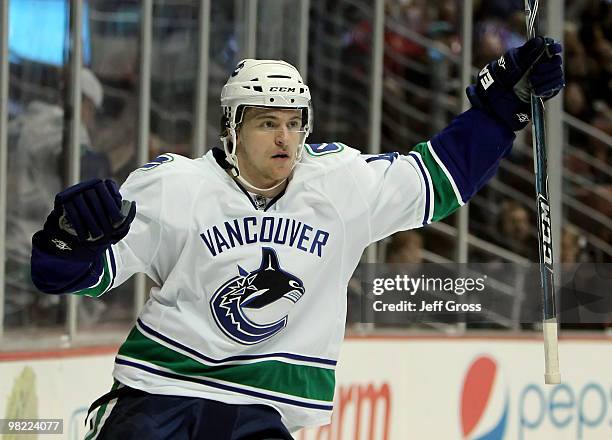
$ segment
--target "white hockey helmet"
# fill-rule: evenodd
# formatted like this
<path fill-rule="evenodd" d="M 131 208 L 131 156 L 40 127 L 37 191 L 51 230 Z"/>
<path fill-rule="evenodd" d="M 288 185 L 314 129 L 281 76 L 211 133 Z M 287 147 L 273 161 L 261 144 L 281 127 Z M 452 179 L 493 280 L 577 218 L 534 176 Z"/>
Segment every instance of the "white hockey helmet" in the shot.
<path fill-rule="evenodd" d="M 243 112 L 244 108 L 250 106 L 271 108 L 298 109 L 302 110 L 303 129 L 305 133 L 304 139 L 299 147 L 297 161 L 300 159 L 305 139 L 311 132 L 313 115 L 310 93 L 297 69 L 289 63 L 279 60 L 268 60 L 246 59 L 239 62 L 221 91 L 222 127 L 221 139 L 223 142 L 227 160 L 234 168 L 234 174 L 239 175 L 236 157 L 236 128 L 242 121 Z"/>

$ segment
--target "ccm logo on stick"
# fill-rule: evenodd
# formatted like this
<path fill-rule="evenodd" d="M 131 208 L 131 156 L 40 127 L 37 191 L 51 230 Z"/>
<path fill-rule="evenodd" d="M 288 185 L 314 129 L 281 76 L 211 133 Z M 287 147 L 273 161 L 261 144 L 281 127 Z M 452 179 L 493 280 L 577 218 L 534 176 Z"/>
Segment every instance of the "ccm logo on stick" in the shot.
<path fill-rule="evenodd" d="M 550 209 L 546 199 L 542 196 L 539 196 L 538 201 L 538 206 L 540 221 L 541 243 L 544 260 L 545 264 L 552 265 L 552 239 L 551 232 Z"/>
<path fill-rule="evenodd" d="M 270 87 L 270 92 L 295 92 L 296 89 L 292 87 Z"/>

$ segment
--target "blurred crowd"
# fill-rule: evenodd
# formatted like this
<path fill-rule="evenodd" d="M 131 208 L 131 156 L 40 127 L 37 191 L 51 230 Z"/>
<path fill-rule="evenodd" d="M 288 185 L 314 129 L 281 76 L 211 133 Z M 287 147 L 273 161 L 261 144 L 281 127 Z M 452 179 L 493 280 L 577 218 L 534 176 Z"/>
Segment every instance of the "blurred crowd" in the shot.
<path fill-rule="evenodd" d="M 605 136 L 612 136 L 612 3 L 604 0 L 566 1 L 563 32 L 567 87 L 563 99 L 564 111 L 578 120 L 576 124 L 564 124 L 567 141 L 563 157 L 563 188 L 554 188 L 572 198 L 563 205 L 563 225 L 560 240 L 560 261 L 564 268 L 581 263 L 612 263 L 612 146 Z M 459 84 L 458 59 L 461 52 L 460 2 L 445 0 L 433 3 L 422 0 L 395 0 L 385 3 L 387 24 L 385 31 L 383 127 L 383 151 L 402 151 L 440 130 L 458 109 Z M 470 204 L 470 233 L 488 242 L 492 247 L 469 246 L 469 260 L 485 262 L 538 261 L 538 249 L 530 131 L 520 133 L 513 152 L 492 186 L 485 188 Z M 525 13 L 523 0 L 474 1 L 473 65 L 477 70 L 506 51 L 525 42 Z M 433 261 L 440 256 L 449 260 L 456 258 L 454 238 L 426 227 L 423 231 L 398 233 L 388 239 L 386 262 L 413 264 L 419 261 Z M 372 27 L 370 17 L 355 8 L 352 12 L 358 17 L 357 24 L 344 30 L 343 64 L 351 67 L 342 79 L 354 89 L 367 83 L 369 63 L 364 62 L 371 49 Z M 540 310 L 537 265 L 531 264 L 522 290 L 533 294 L 524 300 L 520 312 L 522 321 L 536 322 L 530 311 Z M 362 145 L 367 136 L 367 107 L 364 107 L 365 117 L 343 134 L 354 145 Z M 345 98 L 339 105 L 348 105 L 351 120 L 355 119 L 352 103 Z M 580 129 L 581 122 L 595 129 L 595 136 Z M 561 294 L 564 304 L 573 301 L 566 292 Z M 426 37 L 431 45 L 424 45 L 418 36 Z M 510 252 L 514 257 L 498 254 L 501 249 Z M 339 122 L 326 119 L 337 130 Z M 325 97 L 325 103 L 334 102 L 333 97 Z M 423 251 L 433 253 L 423 260 Z M 351 304 L 359 303 L 354 297 Z"/>
<path fill-rule="evenodd" d="M 567 140 L 564 153 L 563 192 L 576 201 L 563 206 L 564 221 L 576 235 L 580 252 L 563 254 L 575 256 L 576 261 L 612 262 L 611 253 L 591 244 L 612 244 L 612 146 L 609 142 L 612 131 L 612 4 L 605 0 L 567 1 L 563 26 L 564 58 L 567 85 L 564 95 L 564 112 L 595 129 L 596 135 L 588 134 L 571 124 L 565 125 Z M 403 145 L 410 145 L 439 130 L 458 106 L 451 96 L 444 103 L 433 92 L 427 95 L 419 93 L 422 89 L 436 91 L 436 86 L 457 97 L 458 74 L 456 65 L 442 65 L 433 50 L 417 42 L 393 23 L 410 24 L 406 26 L 444 47 L 439 52 L 448 58 L 461 53 L 460 24 L 460 2 L 449 0 L 434 3 L 416 0 L 397 0 L 386 3 L 389 20 L 385 35 L 385 85 L 392 99 L 399 95 L 411 108 L 402 113 L 390 99 L 385 101 L 389 111 L 384 118 L 383 132 L 388 141 L 384 148 L 399 148 Z M 520 134 L 513 152 L 499 174 L 493 188 L 487 188 L 471 203 L 470 224 L 472 233 L 532 261 L 537 261 L 537 255 L 531 150 L 531 133 L 527 130 Z M 474 1 L 473 66 L 479 68 L 506 51 L 525 42 L 525 14 L 523 0 Z M 355 46 L 367 49 L 363 32 L 356 32 Z M 473 259 L 485 261 L 489 258 L 485 253 L 474 251 Z M 446 71 L 441 81 L 435 82 L 436 75 L 430 72 L 441 69 Z M 432 105 L 443 107 L 447 114 L 432 109 Z"/>
<path fill-rule="evenodd" d="M 29 280 L 29 237 L 42 223 L 53 202 L 53 196 L 66 182 L 64 147 L 68 115 L 63 105 L 68 84 L 63 67 L 11 58 L 9 149 L 9 202 L 6 324 L 17 327 L 34 323 L 57 323 L 65 319 L 63 300 L 37 294 Z M 461 53 L 461 1 L 389 0 L 384 3 L 386 13 L 382 139 L 383 151 L 404 151 L 443 128 L 460 107 L 459 57 Z M 81 178 L 110 177 L 121 183 L 136 166 L 139 61 L 138 50 L 140 1 L 88 1 L 91 56 L 83 75 Z M 370 60 L 372 29 L 371 2 L 360 0 L 311 0 L 308 82 L 313 92 L 315 112 L 313 140 L 338 140 L 367 151 Z M 150 157 L 169 151 L 189 156 L 193 134 L 198 48 L 198 2 L 155 1 L 153 35 Z M 564 208 L 561 260 L 566 264 L 588 261 L 611 262 L 612 224 L 612 146 L 606 141 L 574 128 L 566 128 L 568 142 L 564 157 L 564 192 L 577 202 Z M 612 3 L 605 0 L 567 0 L 565 9 L 564 42 L 567 86 L 563 98 L 565 112 L 603 134 L 612 137 Z M 526 129 L 497 180 L 470 204 L 470 233 L 521 258 L 537 262 L 537 236 L 531 171 L 530 136 Z M 525 41 L 524 0 L 474 0 L 473 65 L 477 68 Z M 210 42 L 208 144 L 217 145 L 218 115 L 216 111 L 220 88 L 238 59 L 244 30 L 237 26 L 238 14 L 227 2 L 211 2 L 213 16 Z M 416 264 L 431 260 L 431 255 L 454 259 L 454 238 L 427 227 L 424 231 L 401 233 L 389 238 L 381 247 L 380 261 Z M 128 284 L 101 301 L 82 301 L 79 311 L 83 323 L 131 320 L 132 284 Z M 496 262 L 500 257 L 496 252 L 470 247 L 470 260 Z M 258 37 L 265 41 L 267 29 L 259 29 Z M 603 219 L 593 215 L 584 207 L 595 209 Z M 265 57 L 286 57 L 282 52 Z"/>

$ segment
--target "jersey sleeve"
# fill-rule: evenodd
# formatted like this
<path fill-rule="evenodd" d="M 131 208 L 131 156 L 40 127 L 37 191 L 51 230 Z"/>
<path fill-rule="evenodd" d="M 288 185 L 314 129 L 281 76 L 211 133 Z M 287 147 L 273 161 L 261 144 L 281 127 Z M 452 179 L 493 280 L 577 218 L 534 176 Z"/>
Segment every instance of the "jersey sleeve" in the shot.
<path fill-rule="evenodd" d="M 161 282 L 158 271 L 152 263 L 159 249 L 162 231 L 162 205 L 164 198 L 164 185 L 163 172 L 159 173 L 147 170 L 146 166 L 133 172 L 119 190 L 123 199 L 136 202 L 136 215 L 126 236 L 119 242 L 109 247 L 93 261 L 75 261 L 48 255 L 37 249 L 33 249 L 32 258 L 32 278 L 39 289 L 47 293 L 71 293 L 84 296 L 98 297 L 127 280 L 132 275 L 139 272 L 145 273 L 157 283 Z"/>
<path fill-rule="evenodd" d="M 412 155 L 401 155 L 397 153 L 386 153 L 378 155 L 360 155 L 353 160 L 349 168 L 355 190 L 354 194 L 360 198 L 365 205 L 369 235 L 368 243 L 377 241 L 399 230 L 411 229 L 422 226 L 425 212 L 430 210 L 431 202 L 431 195 L 428 187 L 424 184 L 419 171 L 419 166 Z"/>
<path fill-rule="evenodd" d="M 163 202 L 166 196 L 163 175 L 156 175 L 156 171 L 150 171 L 142 168 L 133 172 L 119 190 L 124 199 L 136 202 L 136 216 L 131 225 L 129 233 L 124 238 L 109 249 L 110 256 L 115 266 L 111 288 L 124 282 L 135 273 L 145 273 L 153 280 L 159 284 L 161 283 L 158 271 L 153 265 L 160 247 L 163 224 L 162 211 Z"/>
<path fill-rule="evenodd" d="M 444 218 L 463 205 L 496 173 L 500 160 L 510 152 L 514 138 L 514 133 L 479 109 L 471 109 L 456 117 L 447 127 L 429 141 L 418 144 L 406 155 L 387 153 L 379 155 L 364 155 L 354 160 L 350 168 L 356 189 L 360 193 L 366 204 L 369 215 L 370 242 L 374 242 L 398 231 L 416 228 Z"/>

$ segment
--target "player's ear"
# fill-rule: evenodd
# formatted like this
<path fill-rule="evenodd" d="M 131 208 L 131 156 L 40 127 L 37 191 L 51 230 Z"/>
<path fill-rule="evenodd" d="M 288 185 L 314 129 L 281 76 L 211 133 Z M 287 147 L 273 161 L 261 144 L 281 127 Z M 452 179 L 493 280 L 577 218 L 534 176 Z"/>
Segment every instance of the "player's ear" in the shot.
<path fill-rule="evenodd" d="M 241 136 L 242 138 L 242 129 L 241 125 L 243 124 L 239 124 L 236 128 L 236 148 L 241 147 L 242 143 Z"/>

